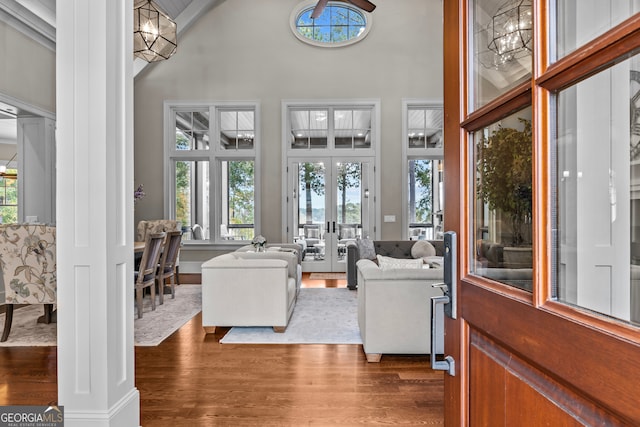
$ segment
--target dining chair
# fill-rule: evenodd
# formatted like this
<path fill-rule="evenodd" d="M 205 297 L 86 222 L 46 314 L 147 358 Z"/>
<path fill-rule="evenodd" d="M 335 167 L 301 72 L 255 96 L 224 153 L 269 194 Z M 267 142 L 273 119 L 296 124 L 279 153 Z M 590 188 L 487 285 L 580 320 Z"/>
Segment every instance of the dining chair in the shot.
<path fill-rule="evenodd" d="M 15 304 L 44 304 L 44 316 L 38 319 L 39 323 L 50 323 L 54 321 L 53 307 L 57 299 L 56 247 L 56 228 L 52 226 L 33 224 L 9 224 L 0 226 L 0 263 L 5 292 L 5 324 L 0 342 L 6 341 L 10 333 Z"/>
<path fill-rule="evenodd" d="M 165 241 L 156 276 L 157 289 L 159 294 L 159 303 L 163 305 L 164 299 L 164 290 L 166 286 L 166 279 L 170 280 L 170 285 L 172 300 L 175 296 L 176 261 L 180 250 L 182 234 L 180 231 L 167 232 Z"/>
<path fill-rule="evenodd" d="M 181 231 L 182 227 L 180 222 L 176 220 L 162 219 L 157 219 L 153 220 L 139 220 L 136 231 L 136 241 L 143 242 L 146 240 L 146 235 L 154 233 L 174 231 Z M 180 286 L 179 263 L 179 257 L 176 261 L 176 283 Z"/>
<path fill-rule="evenodd" d="M 143 318 L 143 294 L 145 288 L 150 288 L 152 309 L 155 310 L 155 290 L 156 274 L 164 240 L 167 233 L 159 233 L 147 234 L 145 242 L 145 246 L 140 263 L 139 270 L 134 272 L 136 298 L 136 302 L 138 314 L 138 318 Z"/>

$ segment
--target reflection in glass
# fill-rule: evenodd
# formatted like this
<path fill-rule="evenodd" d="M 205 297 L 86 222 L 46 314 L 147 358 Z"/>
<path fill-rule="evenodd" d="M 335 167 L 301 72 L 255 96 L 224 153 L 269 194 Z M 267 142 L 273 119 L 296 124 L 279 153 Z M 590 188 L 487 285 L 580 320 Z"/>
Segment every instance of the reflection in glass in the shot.
<path fill-rule="evenodd" d="M 556 19 L 557 35 L 557 58 L 560 59 L 629 18 L 640 10 L 640 4 L 636 1 L 590 0 L 556 0 L 557 15 Z"/>
<path fill-rule="evenodd" d="M 474 88 L 470 93 L 471 99 L 469 104 L 472 110 L 476 110 L 501 95 L 507 92 L 531 77 L 532 63 L 532 35 L 533 21 L 531 0 L 509 0 L 505 3 L 499 4 L 491 0 L 473 0 L 473 30 L 469 32 L 472 38 L 469 42 L 471 59 L 469 63 L 473 69 L 468 75 L 473 79 L 470 86 Z"/>
<path fill-rule="evenodd" d="M 558 93 L 556 98 L 557 108 L 556 126 L 557 130 L 556 149 L 557 158 L 555 190 L 557 197 L 557 237 L 555 243 L 555 268 L 557 273 L 554 297 L 563 302 L 626 321 L 640 323 L 640 149 L 640 126 L 637 100 L 640 95 L 640 59 L 633 57 Z"/>
<path fill-rule="evenodd" d="M 475 190 L 473 234 L 476 244 L 472 272 L 528 291 L 532 290 L 532 152 L 531 109 L 528 108 L 476 132 L 473 136 L 476 164 L 474 180 Z"/>
<path fill-rule="evenodd" d="M 209 109 L 205 109 L 190 111 L 177 111 L 175 114 L 176 136 L 176 150 L 209 150 Z"/>
<path fill-rule="evenodd" d="M 174 163 L 175 189 L 175 206 L 176 220 L 180 222 L 185 230 L 191 231 L 184 233 L 183 239 L 188 240 L 192 239 L 203 240 L 209 239 L 210 232 L 209 215 L 209 161 L 177 161 Z"/>

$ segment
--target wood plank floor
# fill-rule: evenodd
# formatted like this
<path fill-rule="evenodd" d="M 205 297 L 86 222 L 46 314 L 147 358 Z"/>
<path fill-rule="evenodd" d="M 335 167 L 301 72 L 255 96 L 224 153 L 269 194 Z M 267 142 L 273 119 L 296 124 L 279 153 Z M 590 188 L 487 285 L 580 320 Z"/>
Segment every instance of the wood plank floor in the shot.
<path fill-rule="evenodd" d="M 157 347 L 136 347 L 136 387 L 140 390 L 141 408 L 141 422 L 143 426 L 294 426 L 443 425 L 443 373 L 430 370 L 428 356 L 383 356 L 381 363 L 367 364 L 361 345 L 223 345 L 218 342 L 229 328 L 219 328 L 214 335 L 205 335 L 201 327 L 201 314 L 197 316 Z M 56 347 L 32 347 L 28 348 L 0 348 L 0 405 L 32 404 L 41 405 L 57 401 L 56 362 Z M 343 287 L 343 280 L 323 284 L 308 280 L 308 275 L 303 283 L 305 287 Z"/>

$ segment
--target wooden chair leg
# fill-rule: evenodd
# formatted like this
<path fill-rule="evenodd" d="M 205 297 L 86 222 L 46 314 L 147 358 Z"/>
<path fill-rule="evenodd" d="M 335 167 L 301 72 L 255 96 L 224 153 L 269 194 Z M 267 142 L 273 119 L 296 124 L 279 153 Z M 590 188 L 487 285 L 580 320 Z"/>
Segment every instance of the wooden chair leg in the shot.
<path fill-rule="evenodd" d="M 10 331 L 12 322 L 13 312 L 13 304 L 6 304 L 5 307 L 6 312 L 5 315 L 5 321 L 3 333 L 0 342 L 5 342 L 8 338 Z"/>
<path fill-rule="evenodd" d="M 152 311 L 155 311 L 156 307 L 155 302 L 155 287 L 156 289 L 155 283 L 150 286 L 151 292 L 151 297 Z"/>
<path fill-rule="evenodd" d="M 160 278 L 162 279 L 156 279 L 156 284 L 153 285 L 157 287 L 157 291 L 159 294 L 159 303 L 161 306 L 164 302 L 164 279 Z"/>
<path fill-rule="evenodd" d="M 174 276 L 176 276 L 175 274 L 170 277 L 170 281 L 171 295 L 172 299 L 175 299 L 175 283 Z"/>
<path fill-rule="evenodd" d="M 142 313 L 143 299 L 143 289 L 139 288 L 140 289 L 136 289 L 136 303 L 138 311 L 138 317 L 139 319 L 143 317 Z"/>

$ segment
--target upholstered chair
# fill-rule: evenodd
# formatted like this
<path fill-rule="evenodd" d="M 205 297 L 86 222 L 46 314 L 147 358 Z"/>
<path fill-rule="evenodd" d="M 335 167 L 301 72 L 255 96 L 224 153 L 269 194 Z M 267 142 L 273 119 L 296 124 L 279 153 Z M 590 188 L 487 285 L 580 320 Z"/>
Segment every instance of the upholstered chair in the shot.
<path fill-rule="evenodd" d="M 161 219 L 156 220 L 142 220 L 138 222 L 136 233 L 136 241 L 141 242 L 145 241 L 147 234 L 152 233 L 157 233 L 175 231 L 181 231 L 181 224 L 178 220 Z M 179 276 L 179 256 L 175 263 L 175 279 L 177 284 L 180 285 Z"/>
<path fill-rule="evenodd" d="M 52 226 L 33 224 L 9 224 L 0 226 L 0 264 L 5 292 L 5 306 L 6 310 L 5 323 L 1 341 L 6 341 L 10 332 L 13 315 L 14 304 L 44 304 L 45 315 L 37 322 L 49 323 L 53 322 L 53 306 L 57 299 L 56 244 L 56 228 Z"/>
<path fill-rule="evenodd" d="M 159 294 L 159 303 L 163 305 L 164 299 L 164 290 L 166 286 L 166 280 L 169 279 L 169 285 L 172 298 L 175 298 L 175 292 L 176 262 L 179 254 L 182 235 L 181 231 L 172 231 L 166 233 L 166 236 L 163 250 L 159 264 L 156 277 L 157 286 Z"/>

